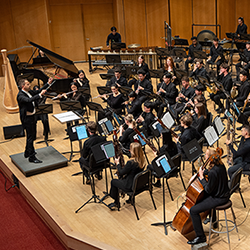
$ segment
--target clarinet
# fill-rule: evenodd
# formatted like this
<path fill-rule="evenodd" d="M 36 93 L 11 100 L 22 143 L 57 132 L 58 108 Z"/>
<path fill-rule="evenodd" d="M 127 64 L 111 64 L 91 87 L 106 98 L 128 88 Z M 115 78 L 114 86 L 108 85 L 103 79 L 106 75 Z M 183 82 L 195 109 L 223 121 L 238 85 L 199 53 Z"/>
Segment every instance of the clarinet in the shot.
<path fill-rule="evenodd" d="M 185 104 L 179 115 L 181 115 L 183 113 L 187 106 L 189 101 L 193 99 L 194 98 L 196 94 L 194 93 L 192 97 L 189 99 L 187 103 L 185 103 Z"/>
<path fill-rule="evenodd" d="M 137 128 L 133 128 L 133 129 L 142 139 L 152 150 L 152 151 L 157 153 L 158 156 L 159 152 L 155 146 L 145 137 L 143 136 Z"/>

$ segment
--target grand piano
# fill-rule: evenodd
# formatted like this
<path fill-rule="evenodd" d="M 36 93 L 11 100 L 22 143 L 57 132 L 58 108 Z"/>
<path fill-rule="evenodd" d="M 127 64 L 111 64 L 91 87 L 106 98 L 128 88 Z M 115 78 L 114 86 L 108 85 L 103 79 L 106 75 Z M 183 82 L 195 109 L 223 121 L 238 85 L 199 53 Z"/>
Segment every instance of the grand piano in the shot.
<path fill-rule="evenodd" d="M 63 93 L 68 92 L 70 88 L 70 84 L 74 78 L 78 78 L 78 70 L 72 61 L 33 42 L 27 40 L 28 43 L 36 48 L 30 58 L 28 62 L 21 62 L 17 54 L 9 54 L 8 56 L 15 79 L 17 84 L 19 79 L 26 78 L 31 81 L 34 79 L 38 80 L 39 85 L 41 80 L 44 84 L 47 83 L 49 77 L 53 77 L 55 80 L 55 82 L 48 91 L 52 92 Z M 45 53 L 45 57 L 33 57 L 37 50 L 41 50 Z M 31 59 L 34 60 L 30 63 Z"/>

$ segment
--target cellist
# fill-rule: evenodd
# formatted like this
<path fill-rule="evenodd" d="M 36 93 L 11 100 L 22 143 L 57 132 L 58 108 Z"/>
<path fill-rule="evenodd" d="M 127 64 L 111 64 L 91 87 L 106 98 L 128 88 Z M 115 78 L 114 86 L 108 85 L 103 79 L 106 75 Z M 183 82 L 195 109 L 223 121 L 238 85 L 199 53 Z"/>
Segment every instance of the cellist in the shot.
<path fill-rule="evenodd" d="M 220 160 L 216 161 L 210 162 L 210 166 L 206 169 L 202 169 L 202 166 L 199 170 L 199 179 L 203 187 L 205 192 L 204 197 L 201 201 L 192 206 L 190 210 L 190 214 L 192 221 L 194 230 L 196 234 L 196 238 L 187 242 L 187 243 L 192 245 L 201 243 L 206 242 L 206 236 L 205 236 L 200 215 L 200 213 L 210 210 L 218 206 L 225 204 L 229 199 L 229 194 L 228 179 L 226 169 L 223 163 Z M 205 155 L 206 161 L 212 155 L 216 154 L 214 150 L 208 148 Z M 213 213 L 213 217 L 212 221 L 216 221 L 216 213 Z M 214 225 L 215 229 L 218 225 Z M 207 175 L 207 178 L 203 177 Z"/>

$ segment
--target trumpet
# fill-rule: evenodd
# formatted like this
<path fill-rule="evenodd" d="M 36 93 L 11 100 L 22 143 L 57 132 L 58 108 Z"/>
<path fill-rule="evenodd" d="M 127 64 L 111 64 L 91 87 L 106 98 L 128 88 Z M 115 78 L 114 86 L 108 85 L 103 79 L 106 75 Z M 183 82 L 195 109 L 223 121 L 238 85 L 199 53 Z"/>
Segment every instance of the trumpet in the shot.
<path fill-rule="evenodd" d="M 91 99 L 95 99 L 103 96 L 104 95 L 99 95 L 94 97 Z M 103 94 L 107 96 L 114 94 L 112 92 L 111 93 Z"/>
<path fill-rule="evenodd" d="M 73 93 L 77 91 L 78 90 L 73 90 L 75 91 L 71 91 L 57 96 L 53 98 L 52 99 L 52 100 L 56 100 L 64 96 L 64 95 L 68 95 Z"/>

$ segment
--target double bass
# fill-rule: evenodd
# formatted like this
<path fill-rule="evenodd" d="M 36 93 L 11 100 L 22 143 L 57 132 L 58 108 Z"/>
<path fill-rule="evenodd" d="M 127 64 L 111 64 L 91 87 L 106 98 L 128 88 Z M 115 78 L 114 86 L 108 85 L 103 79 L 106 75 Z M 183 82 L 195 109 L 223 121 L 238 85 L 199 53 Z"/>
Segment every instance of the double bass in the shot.
<path fill-rule="evenodd" d="M 191 177 L 186 193 L 186 200 L 176 214 L 172 222 L 171 226 L 174 230 L 178 230 L 181 234 L 189 240 L 193 240 L 196 236 L 193 226 L 190 214 L 190 210 L 192 206 L 193 206 L 198 202 L 203 199 L 204 195 L 204 190 L 203 186 L 199 180 L 198 178 L 199 176 L 199 172 Z M 206 161 L 202 167 L 202 169 L 205 169 L 208 164 L 211 163 L 221 163 L 221 159 L 220 158 L 223 154 L 223 149 L 218 147 L 216 150 L 216 153 L 211 155 Z M 209 213 L 209 210 L 200 214 L 201 220 L 204 221 Z"/>

